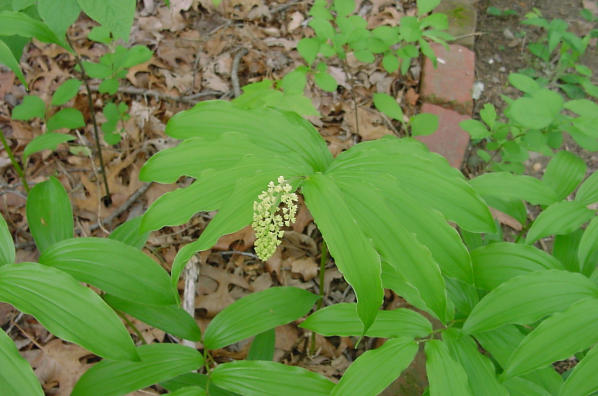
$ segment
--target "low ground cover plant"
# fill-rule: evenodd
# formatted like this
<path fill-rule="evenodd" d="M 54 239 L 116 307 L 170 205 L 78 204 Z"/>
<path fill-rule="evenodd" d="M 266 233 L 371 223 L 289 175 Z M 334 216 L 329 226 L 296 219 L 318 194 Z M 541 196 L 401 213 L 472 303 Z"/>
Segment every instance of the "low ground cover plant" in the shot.
<path fill-rule="evenodd" d="M 27 198 L 27 222 L 40 255 L 38 262 L 16 263 L 13 238 L 4 219 L 0 216 L 0 299 L 31 315 L 56 336 L 78 344 L 103 359 L 79 378 L 72 395 L 121 395 L 156 384 L 174 395 L 377 395 L 399 377 L 423 348 L 430 395 L 589 395 L 598 391 L 598 221 L 593 207 L 598 201 L 598 174 L 586 176 L 587 164 L 573 153 L 561 151 L 553 155 L 541 180 L 521 173 L 521 168 L 505 165 L 469 180 L 414 138 L 390 136 L 356 144 L 334 158 L 317 129 L 299 114 L 311 112 L 308 101 L 294 107 L 290 98 L 302 96 L 288 81 L 278 92 L 271 82 L 246 88 L 244 95 L 232 101 L 207 101 L 172 116 L 164 132 L 181 143 L 152 155 L 140 172 L 141 180 L 167 184 L 188 178 L 192 184 L 161 195 L 142 216 L 123 223 L 106 238 L 75 237 L 73 215 L 67 192 L 54 176 L 32 187 Z M 256 233 L 255 253 L 267 261 L 294 220 L 300 195 L 321 234 L 321 280 L 325 265 L 332 260 L 356 295 L 357 302 L 323 306 L 323 287 L 318 295 L 297 287 L 277 286 L 245 296 L 218 313 L 202 333 L 194 318 L 181 308 L 176 284 L 194 254 L 211 248 L 221 237 L 251 225 Z M 303 329 L 326 336 L 352 337 L 358 345 L 368 338 L 386 338 L 382 346 L 362 353 L 337 382 L 307 369 L 272 361 L 276 327 L 299 320 Z M 529 135 L 561 134 L 576 125 L 595 143 L 590 124 L 595 117 L 595 103 L 586 98 L 563 99 L 557 89 L 520 74 L 510 80 L 527 95 L 513 102 L 509 114 L 532 114 L 518 121 Z M 217 212 L 198 239 L 180 248 L 168 272 L 142 251 L 150 231 L 188 222 L 197 212 Z M 0 387 L 15 395 L 43 395 L 39 381 L 8 335 L 0 329 Z M 147 56 L 146 50 L 116 46 L 99 64 L 82 64 L 90 77 L 104 78 L 104 92 L 113 93 L 130 56 L 137 60 Z M 135 344 L 125 325 L 138 332 L 125 313 L 178 338 L 196 342 L 197 348 L 175 343 Z M 400 106 L 388 95 L 375 96 L 376 107 L 400 121 L 412 136 L 430 130 L 433 122 L 419 115 L 405 122 Z M 487 105 L 481 115 L 484 124 L 468 122 L 465 128 L 486 138 L 503 131 L 493 106 Z M 254 336 L 246 360 L 216 360 L 213 352 Z M 105 30 L 97 29 L 91 38 L 106 43 L 125 34 L 120 24 L 98 18 Z M 522 225 L 516 236 L 505 233 L 491 214 L 490 206 L 509 215 Z M 409 302 L 409 308 L 381 310 L 385 289 L 395 293 Z M 402 31 L 417 23 L 420 28 L 438 2 L 420 1 L 420 16 L 405 21 Z M 53 105 L 63 106 L 82 81 L 70 80 L 54 96 Z M 18 112 L 46 118 L 46 105 L 30 98 Z M 575 355 L 580 363 L 562 375 L 553 369 L 552 363 Z M 18 11 L 5 11 L 2 17 L 39 27 L 41 22 Z M 337 1 L 325 14 L 344 19 L 353 2 Z M 537 241 L 553 236 L 552 249 L 539 249 Z M 500 164 L 518 163 L 499 149 Z M 93 18 L 97 9 L 79 0 L 82 9 Z M 543 103 L 552 116 L 547 121 L 536 103 Z M 528 213 L 532 207 L 539 213 L 532 219 Z M 114 105 L 119 118 L 126 112 Z M 560 112 L 564 107 L 579 116 Z"/>

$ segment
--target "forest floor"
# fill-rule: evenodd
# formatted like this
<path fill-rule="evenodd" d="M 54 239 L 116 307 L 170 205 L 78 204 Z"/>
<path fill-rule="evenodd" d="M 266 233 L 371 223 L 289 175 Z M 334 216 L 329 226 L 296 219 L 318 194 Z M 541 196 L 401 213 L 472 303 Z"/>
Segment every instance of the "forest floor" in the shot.
<path fill-rule="evenodd" d="M 92 149 L 93 134 L 91 125 L 76 131 L 77 140 L 56 150 L 33 155 L 26 167 L 28 181 L 36 184 L 55 174 L 70 194 L 77 236 L 105 236 L 125 220 L 139 216 L 162 194 L 175 189 L 178 185 L 145 184 L 138 180 L 139 169 L 153 153 L 178 144 L 163 133 L 169 118 L 200 100 L 233 98 L 232 79 L 238 79 L 241 86 L 266 79 L 279 79 L 303 63 L 296 49 L 298 40 L 312 33 L 306 26 L 311 1 L 226 0 L 218 7 L 213 7 L 210 0 L 171 0 L 169 9 L 159 0 L 140 1 L 129 43 L 146 45 L 155 53 L 151 60 L 130 70 L 116 97 L 129 105 L 131 118 L 124 123 L 124 136 L 119 146 L 102 145 L 113 202 L 109 208 L 102 204 L 103 191 L 96 157 L 76 149 L 76 145 Z M 241 296 L 277 285 L 295 286 L 317 292 L 320 236 L 304 204 L 291 231 L 286 233 L 281 247 L 267 263 L 261 262 L 252 252 L 254 237 L 250 227 L 222 238 L 212 249 L 201 253 L 199 290 L 196 302 L 196 318 L 203 331 L 213 316 Z M 339 63 L 331 62 L 331 72 L 340 84 L 336 93 L 325 93 L 310 83 L 306 92 L 322 116 L 310 118 L 335 155 L 360 141 L 397 133 L 398 126 L 372 108 L 372 93 L 385 92 L 395 96 L 408 116 L 418 112 L 421 65 L 414 61 L 407 76 L 386 73 L 379 63 L 364 64 L 348 57 L 348 76 Z M 507 82 L 508 73 L 527 66 L 531 62 L 521 30 L 533 35 L 533 29 L 520 26 L 520 18 L 535 6 L 547 16 L 563 18 L 582 33 L 586 29 L 579 15 L 583 1 L 564 2 L 550 1 L 479 0 L 476 44 L 476 81 L 484 83 L 484 90 L 475 105 L 474 116 L 484 103 L 493 103 L 498 109 L 505 107 L 500 95 L 516 95 Z M 97 359 L 79 347 L 56 339 L 32 318 L 0 302 L 0 326 L 5 329 L 34 368 L 48 395 L 68 395 L 77 378 Z M 381 343 L 373 338 L 353 349 L 355 340 L 347 337 L 319 337 L 316 356 L 308 356 L 308 335 L 294 324 L 277 327 L 275 360 L 302 366 L 338 379 L 358 354 Z M 34 41 L 26 48 L 22 62 L 32 92 L 48 103 L 58 84 L 76 75 L 74 58 L 62 48 Z M 28 230 L 25 212 L 26 197 L 4 151 L 0 155 L 0 211 L 6 219 L 17 244 L 17 262 L 36 261 L 38 254 Z M 29 142 L 44 131 L 44 123 L 13 121 L 9 115 L 27 93 L 12 73 L 0 69 L 0 125 L 18 156 Z M 144 250 L 168 270 L 179 247 L 196 239 L 214 214 L 204 213 L 194 216 L 189 223 L 152 233 Z M 358 12 L 367 19 L 370 28 L 386 24 L 396 25 L 402 16 L 415 14 L 415 1 L 361 0 Z M 85 38 L 95 23 L 83 16 L 67 32 L 80 56 L 97 61 L 108 49 Z M 326 305 L 356 300 L 334 265 L 328 265 L 325 276 Z M 94 110 L 88 108 L 86 95 L 81 92 L 71 103 L 88 118 L 93 110 L 102 122 L 102 106 L 111 98 L 96 92 L 93 98 Z M 245 357 L 250 343 L 241 343 L 216 352 L 215 358 L 220 361 Z M 133 319 L 147 342 L 172 342 L 168 335 Z M 516 10 L 516 16 L 500 17 L 486 15 L 487 6 Z M 384 307 L 390 309 L 405 305 L 402 299 L 388 291 Z M 586 59 L 589 66 L 598 73 L 598 58 L 594 42 Z M 530 169 L 540 175 L 547 160 L 535 156 L 530 162 Z M 598 169 L 598 157 L 584 154 L 592 171 Z M 158 387 L 134 393 L 140 395 L 160 393 Z M 597 6 L 596 1 L 583 0 L 586 7 Z M 354 124 L 356 111 L 360 128 Z"/>

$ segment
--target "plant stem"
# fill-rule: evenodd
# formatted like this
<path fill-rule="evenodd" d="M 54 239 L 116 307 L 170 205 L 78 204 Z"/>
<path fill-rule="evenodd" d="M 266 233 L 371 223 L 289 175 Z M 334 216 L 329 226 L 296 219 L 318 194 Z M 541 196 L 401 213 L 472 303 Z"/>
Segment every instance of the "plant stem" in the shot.
<path fill-rule="evenodd" d="M 0 139 L 4 148 L 7 153 L 12 164 L 19 177 L 21 180 L 22 184 L 25 189 L 26 193 L 29 193 L 30 189 L 26 180 L 25 174 L 23 170 L 17 161 L 9 145 L 6 140 L 5 136 L 2 130 L 0 128 Z"/>
<path fill-rule="evenodd" d="M 89 83 L 89 77 L 85 71 L 82 61 L 78 54 L 74 51 L 74 47 L 68 36 L 66 38 L 69 45 L 73 48 L 73 52 L 76 61 L 80 68 L 81 74 L 88 96 L 88 105 L 93 126 L 96 149 L 99 158 L 101 174 L 103 179 L 103 183 L 105 188 L 105 195 L 102 199 L 105 206 L 109 207 L 112 202 L 103 157 L 99 136 L 99 134 L 92 98 L 92 92 Z"/>
<path fill-rule="evenodd" d="M 324 286 L 325 278 L 325 269 L 328 259 L 328 251 L 327 246 L 325 241 L 323 240 L 321 247 L 320 269 L 319 274 L 319 293 L 320 299 L 319 299 L 316 307 L 316 311 L 322 308 L 324 298 L 325 294 Z M 316 347 L 316 335 L 314 331 L 311 335 L 310 348 L 310 355 L 314 355 Z"/>
<path fill-rule="evenodd" d="M 138 337 L 142 343 L 142 344 L 147 345 L 147 343 L 139 329 L 127 318 L 125 314 L 118 310 L 114 309 L 115 312 L 124 320 L 128 327 L 132 329 Z"/>

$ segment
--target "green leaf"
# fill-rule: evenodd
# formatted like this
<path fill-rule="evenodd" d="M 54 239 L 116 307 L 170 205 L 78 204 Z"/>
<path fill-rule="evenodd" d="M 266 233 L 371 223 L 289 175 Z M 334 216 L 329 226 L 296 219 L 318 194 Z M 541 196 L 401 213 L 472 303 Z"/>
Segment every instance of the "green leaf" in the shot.
<path fill-rule="evenodd" d="M 261 360 L 270 361 L 273 359 L 275 348 L 275 329 L 271 329 L 266 331 L 255 336 L 251 344 L 250 349 L 248 353 L 247 360 Z"/>
<path fill-rule="evenodd" d="M 382 64 L 387 73 L 393 73 L 398 70 L 398 69 L 400 65 L 398 58 L 394 55 L 390 53 L 388 53 L 383 56 Z"/>
<path fill-rule="evenodd" d="M 526 239 L 526 243 L 530 244 L 544 237 L 551 235 L 559 235 L 571 233 L 588 221 L 594 216 L 594 211 L 587 208 L 579 202 L 573 201 L 561 201 L 551 205 L 540 214 L 529 229 Z"/>
<path fill-rule="evenodd" d="M 447 346 L 451 355 L 464 369 L 467 374 L 469 383 L 473 394 L 477 396 L 508 396 L 508 392 L 497 380 L 493 363 L 485 356 L 481 354 L 474 339 L 467 335 L 463 334 L 460 330 L 453 328 L 449 328 L 442 332 L 442 339 Z"/>
<path fill-rule="evenodd" d="M 540 319 L 545 316 L 565 309 L 574 302 L 589 296 L 598 296 L 598 286 L 581 274 L 558 270 L 546 270 L 517 276 L 501 284 L 489 293 L 476 305 L 463 326 L 463 330 L 468 333 L 479 333 L 491 330 L 507 324 L 528 324 Z"/>
<path fill-rule="evenodd" d="M 577 256 L 579 243 L 583 234 L 583 229 L 578 229 L 573 232 L 568 234 L 558 235 L 555 236 L 553 244 L 552 253 L 554 257 L 564 264 L 564 269 L 574 272 L 581 272 L 579 261 Z"/>
<path fill-rule="evenodd" d="M 107 0 L 100 2 L 93 0 L 77 0 L 78 3 L 82 10 L 91 18 L 107 28 L 113 33 L 115 39 L 121 38 L 128 42 L 130 32 L 134 17 L 136 4 L 135 0 Z"/>
<path fill-rule="evenodd" d="M 203 389 L 208 389 L 210 396 L 239 396 L 238 394 L 224 390 L 216 386 L 210 381 L 210 377 L 204 374 L 192 373 L 187 373 L 160 383 L 161 386 L 170 391 L 175 391 L 182 388 L 193 386 L 201 387 Z"/>
<path fill-rule="evenodd" d="M 355 0 L 334 0 L 333 7 L 339 17 L 347 16 L 351 14 L 352 14 L 355 9 Z"/>
<path fill-rule="evenodd" d="M 496 123 L 497 117 L 496 110 L 493 104 L 489 103 L 486 103 L 483 108 L 480 112 L 480 116 L 486 125 L 491 129 L 493 129 Z"/>
<path fill-rule="evenodd" d="M 0 213 L 0 266 L 7 264 L 11 264 L 15 262 L 15 248 L 13 240 L 7 224 L 4 218 Z"/>
<path fill-rule="evenodd" d="M 142 249 L 148 239 L 150 232 L 141 232 L 140 228 L 143 220 L 143 215 L 132 219 L 128 220 L 120 225 L 110 234 L 108 238 L 117 240 L 138 249 Z"/>
<path fill-rule="evenodd" d="M 88 35 L 88 39 L 92 41 L 94 41 L 106 44 L 110 44 L 112 41 L 111 35 L 109 29 L 103 26 L 94 26 L 91 30 Z"/>
<path fill-rule="evenodd" d="M 471 180 L 470 183 L 478 193 L 485 197 L 488 196 L 498 198 L 505 201 L 524 200 L 535 205 L 549 205 L 558 200 L 555 192 L 544 183 L 534 177 L 523 175 L 517 175 L 505 172 L 495 172 L 493 173 L 486 173 Z"/>
<path fill-rule="evenodd" d="M 563 106 L 563 100 L 560 94 L 547 89 L 536 90 L 531 97 L 523 97 L 514 101 L 510 107 L 510 116 L 517 122 L 526 128 L 535 129 L 542 129 L 549 126 L 560 112 Z"/>
<path fill-rule="evenodd" d="M 411 339 L 404 337 L 389 340 L 384 343 L 384 345 L 376 349 L 367 351 L 358 357 L 356 361 L 352 363 L 332 390 L 330 396 L 345 395 L 375 395 L 381 392 L 397 378 L 400 376 L 401 372 L 407 368 L 415 356 L 418 349 L 417 344 Z"/>
<path fill-rule="evenodd" d="M 306 76 L 306 72 L 301 70 L 296 69 L 291 72 L 285 75 L 280 82 L 280 86 L 285 92 L 292 93 L 299 93 L 303 94 L 307 81 Z"/>
<path fill-rule="evenodd" d="M 403 123 L 403 113 L 401 108 L 393 97 L 385 93 L 374 93 L 373 98 L 374 104 L 377 109 L 389 117 L 397 120 Z"/>
<path fill-rule="evenodd" d="M 363 327 L 357 312 L 357 305 L 353 303 L 339 303 L 328 306 L 313 313 L 304 321 L 299 326 L 316 332 L 325 336 L 361 336 Z M 417 312 L 407 309 L 397 309 L 389 311 L 381 310 L 377 313 L 376 318 L 372 325 L 367 331 L 365 335 L 369 337 L 389 338 L 402 337 L 424 337 L 432 333 L 432 326 L 426 318 Z"/>
<path fill-rule="evenodd" d="M 284 365 L 276 362 L 260 361 L 235 361 L 218 365 L 212 372 L 211 381 L 218 387 L 247 396 L 279 395 L 296 396 L 328 396 L 335 384 L 323 376 L 300 367 Z"/>
<path fill-rule="evenodd" d="M 321 18 L 313 18 L 308 24 L 314 31 L 317 37 L 321 39 L 332 39 L 335 33 L 334 29 L 331 23 L 327 19 Z"/>
<path fill-rule="evenodd" d="M 418 14 L 419 15 L 421 16 L 426 14 L 434 9 L 440 4 L 441 0 L 417 0 L 417 4 Z"/>
<path fill-rule="evenodd" d="M 25 77 L 22 72 L 19 63 L 19 61 L 8 46 L 4 41 L 0 40 L 0 63 L 5 65 L 12 71 L 13 71 L 20 81 L 24 84 L 27 90 L 27 83 Z"/>
<path fill-rule="evenodd" d="M 411 132 L 412 136 L 422 136 L 431 134 L 435 132 L 438 128 L 439 124 L 439 120 L 437 115 L 428 113 L 421 113 L 411 117 L 409 122 L 411 126 Z"/>
<path fill-rule="evenodd" d="M 425 348 L 426 358 L 426 370 L 429 383 L 430 396 L 468 396 L 472 395 L 468 382 L 468 377 L 463 367 L 451 357 L 446 344 L 441 341 L 433 339 L 426 342 Z"/>
<path fill-rule="evenodd" d="M 64 108 L 59 111 L 49 118 L 47 122 L 47 127 L 48 131 L 52 131 L 63 128 L 72 129 L 80 128 L 86 125 L 83 119 L 82 113 L 78 110 L 74 108 Z"/>
<path fill-rule="evenodd" d="M 168 395 L 173 396 L 206 396 L 208 395 L 204 389 L 200 387 L 194 386 L 190 386 L 192 387 L 187 387 L 181 388 L 173 392 L 169 393 L 168 394 Z"/>
<path fill-rule="evenodd" d="M 335 92 L 338 85 L 335 79 L 331 75 L 326 72 L 319 72 L 314 74 L 314 80 L 316 84 L 322 89 L 328 92 Z"/>
<path fill-rule="evenodd" d="M 37 96 L 33 95 L 29 95 L 24 97 L 22 103 L 14 107 L 12 114 L 12 119 L 19 120 L 23 120 L 27 121 L 37 117 L 41 119 L 45 119 L 45 114 L 46 106 L 43 100 Z"/>
<path fill-rule="evenodd" d="M 191 371 L 200 367 L 203 363 L 202 355 L 196 350 L 183 345 L 163 343 L 159 344 L 143 345 L 136 348 L 141 361 L 115 361 L 105 360 L 98 363 L 92 367 L 80 377 L 72 392 L 71 396 L 82 396 L 96 394 L 100 388 L 103 396 L 114 396 L 126 394 Z"/>
<path fill-rule="evenodd" d="M 308 65 L 311 65 L 314 61 L 319 51 L 320 47 L 322 43 L 319 38 L 303 38 L 298 42 L 297 49 L 300 54 L 304 59 Z"/>
<path fill-rule="evenodd" d="M 471 138 L 475 140 L 480 140 L 491 136 L 491 134 L 484 124 L 479 121 L 471 119 L 466 119 L 468 120 L 461 121 L 459 124 L 460 127 L 470 134 Z"/>
<path fill-rule="evenodd" d="M 413 42 L 417 41 L 421 38 L 422 34 L 419 22 L 417 18 L 412 16 L 405 16 L 401 18 L 399 28 L 399 32 L 403 40 L 407 42 Z M 422 53 L 424 48 L 422 46 Z"/>
<path fill-rule="evenodd" d="M 236 301 L 220 312 L 210 323 L 204 334 L 204 346 L 209 349 L 217 349 L 258 334 L 270 329 L 290 322 L 306 314 L 312 307 L 318 296 L 298 288 L 290 287 L 275 287 L 251 294 Z"/>
<path fill-rule="evenodd" d="M 598 202 L 598 172 L 593 172 L 582 184 L 579 188 L 577 192 L 575 197 L 575 201 L 579 202 L 585 205 L 588 205 L 593 203 Z"/>
<path fill-rule="evenodd" d="M 79 79 L 71 79 L 67 80 L 60 85 L 53 95 L 52 98 L 51 104 L 55 106 L 59 106 L 65 104 L 77 94 L 82 83 Z"/>
<path fill-rule="evenodd" d="M 529 380 L 519 377 L 514 377 L 516 378 L 511 378 L 503 382 L 504 386 L 509 390 L 511 396 L 551 396 L 552 394 L 543 388 L 539 385 Z"/>
<path fill-rule="evenodd" d="M 45 250 L 39 259 L 40 263 L 57 268 L 68 273 L 80 281 L 88 283 L 118 297 L 131 301 L 140 301 L 147 304 L 159 304 L 170 305 L 178 302 L 166 271 L 157 263 L 138 249 L 113 239 L 88 237 L 68 239 L 57 243 Z"/>
<path fill-rule="evenodd" d="M 561 200 L 566 198 L 581 182 L 584 178 L 586 170 L 585 162 L 577 156 L 567 151 L 559 151 L 550 161 L 543 176 L 542 181 L 554 190 L 557 195 L 557 199 Z"/>
<path fill-rule="evenodd" d="M 510 83 L 516 88 L 525 93 L 531 94 L 540 89 L 540 85 L 533 79 L 524 74 L 516 73 L 510 73 L 508 77 Z"/>
<path fill-rule="evenodd" d="M 40 41 L 47 43 L 55 43 L 70 51 L 71 51 L 71 48 L 64 40 L 57 37 L 55 33 L 46 25 L 40 21 L 33 18 L 23 12 L 7 11 L 0 11 L 0 36 L 5 36 L 18 35 L 23 37 L 32 38 L 34 37 Z"/>
<path fill-rule="evenodd" d="M 140 302 L 125 300 L 112 295 L 106 294 L 103 298 L 109 305 L 118 310 L 127 313 L 152 326 L 160 329 L 175 336 L 194 341 L 199 341 L 201 338 L 201 332 L 194 319 L 185 311 L 177 305 L 151 305 Z"/>
<path fill-rule="evenodd" d="M 15 345 L 9 336 L 0 328 L 0 387 L 7 395 L 22 396 L 43 396 L 44 393 L 37 378 L 28 362 L 20 355 Z"/>
<path fill-rule="evenodd" d="M 48 248 L 58 242 L 66 239 L 73 238 L 74 223 L 72 210 L 68 195 L 66 191 L 60 182 L 53 176 L 48 180 L 38 184 L 32 188 L 29 193 L 26 206 L 27 218 L 30 231 L 35 241 L 38 250 L 42 253 Z M 49 201 L 53 205 L 48 205 Z"/>
<path fill-rule="evenodd" d="M 577 253 L 580 266 L 580 271 L 584 274 L 588 276 L 593 272 L 597 265 L 598 253 L 598 217 L 594 217 L 585 230 L 579 244 Z"/>
<path fill-rule="evenodd" d="M 76 0 L 65 0 L 61 2 L 59 7 L 56 6 L 56 2 L 52 0 L 37 0 L 37 10 L 40 16 L 52 31 L 60 38 L 64 37 L 67 30 L 77 19 L 81 11 L 81 10 Z"/>
<path fill-rule="evenodd" d="M 361 230 L 354 226 L 357 222 L 346 204 L 342 193 L 330 177 L 322 174 L 317 173 L 305 181 L 302 189 L 306 204 L 311 213 L 327 244 L 330 252 L 337 266 L 347 282 L 352 286 L 357 298 L 357 312 L 363 324 L 364 335 L 373 322 L 383 299 L 383 292 L 381 282 L 381 270 L 380 257 Z"/>
<path fill-rule="evenodd" d="M 354 51 L 354 55 L 356 59 L 363 63 L 372 63 L 375 61 L 375 57 L 373 53 L 373 52 L 368 49 L 361 49 L 363 50 L 358 50 Z"/>
<path fill-rule="evenodd" d="M 598 295 L 574 303 L 566 311 L 557 313 L 545 320 L 535 329 L 525 337 L 511 356 L 504 373 L 504 377 L 512 377 L 526 373 L 555 361 L 564 359 L 598 342 Z"/>
<path fill-rule="evenodd" d="M 559 396 L 582 396 L 591 395 L 598 391 L 598 381 L 595 373 L 598 372 L 598 346 L 594 346 L 576 366 L 568 377 L 559 392 Z"/>
<path fill-rule="evenodd" d="M 112 76 L 112 70 L 110 66 L 100 63 L 96 63 L 84 61 L 82 62 L 85 72 L 92 78 L 96 78 L 103 79 Z"/>
<path fill-rule="evenodd" d="M 47 132 L 47 133 L 37 136 L 28 143 L 23 152 L 23 163 L 26 163 L 29 156 L 36 153 L 46 150 L 56 150 L 59 144 L 74 140 L 75 140 L 75 137 L 70 135 L 52 132 Z"/>
<path fill-rule="evenodd" d="M 471 251 L 471 259 L 473 264 L 476 286 L 481 289 L 490 290 L 514 277 L 531 272 L 541 271 L 547 269 L 564 269 L 562 264 L 559 261 L 549 254 L 532 246 L 505 242 L 500 243 L 494 243 L 480 247 Z"/>
<path fill-rule="evenodd" d="M 120 62 L 116 64 L 116 68 L 122 68 L 127 69 L 134 66 L 144 63 L 151 59 L 153 53 L 150 49 L 143 45 L 136 45 L 127 49 L 125 55 Z"/>
<path fill-rule="evenodd" d="M 21 311 L 33 316 L 54 335 L 68 341 L 76 343 L 100 356 L 115 359 L 136 359 L 137 355 L 131 338 L 118 317 L 98 295 L 62 271 L 35 263 L 6 264 L 0 268 L 0 300 L 11 304 Z"/>

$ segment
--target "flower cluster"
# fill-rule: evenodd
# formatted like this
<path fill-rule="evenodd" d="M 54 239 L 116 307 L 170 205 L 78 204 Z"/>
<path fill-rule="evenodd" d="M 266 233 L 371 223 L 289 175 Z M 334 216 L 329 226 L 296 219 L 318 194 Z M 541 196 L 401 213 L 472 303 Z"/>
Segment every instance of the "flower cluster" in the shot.
<path fill-rule="evenodd" d="M 258 200 L 254 202 L 253 209 L 253 221 L 252 226 L 256 234 L 255 251 L 259 258 L 265 261 L 273 255 L 276 249 L 280 244 L 284 232 L 280 228 L 284 226 L 289 226 L 294 223 L 297 210 L 297 203 L 298 199 L 296 194 L 292 192 L 292 187 L 282 176 L 278 177 L 276 186 L 272 180 L 268 185 L 268 189 L 264 191 L 258 196 Z M 281 202 L 284 206 L 280 207 Z"/>

